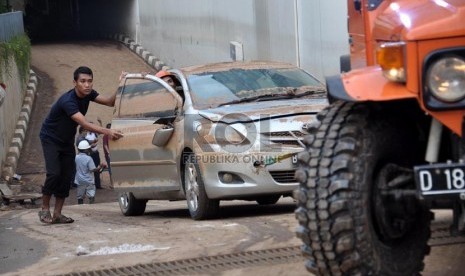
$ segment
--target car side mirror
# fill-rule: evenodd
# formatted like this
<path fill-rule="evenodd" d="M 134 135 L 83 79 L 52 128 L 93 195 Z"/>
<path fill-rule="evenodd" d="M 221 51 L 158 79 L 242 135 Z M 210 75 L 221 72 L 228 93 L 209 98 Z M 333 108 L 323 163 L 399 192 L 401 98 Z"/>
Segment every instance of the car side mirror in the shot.
<path fill-rule="evenodd" d="M 159 147 L 162 147 L 166 145 L 170 139 L 174 131 L 174 128 L 172 124 L 168 124 L 170 125 L 167 125 L 162 128 L 156 130 L 152 140 L 152 144 Z"/>

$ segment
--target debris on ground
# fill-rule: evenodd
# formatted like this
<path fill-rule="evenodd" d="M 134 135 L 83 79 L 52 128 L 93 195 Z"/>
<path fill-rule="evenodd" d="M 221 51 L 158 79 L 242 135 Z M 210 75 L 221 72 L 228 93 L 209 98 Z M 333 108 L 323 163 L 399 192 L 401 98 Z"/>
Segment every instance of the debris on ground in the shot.
<path fill-rule="evenodd" d="M 35 206 L 35 201 L 43 196 L 39 193 L 31 192 L 27 192 L 23 191 L 23 187 L 25 187 L 24 183 L 19 175 L 15 174 L 13 178 L 8 178 L 8 180 L 0 180 L 0 187 L 1 201 L 0 206 L 1 204 L 0 210 L 8 210 L 11 208 L 6 208 L 13 202 L 18 203 L 23 206 L 28 200 L 32 206 Z"/>

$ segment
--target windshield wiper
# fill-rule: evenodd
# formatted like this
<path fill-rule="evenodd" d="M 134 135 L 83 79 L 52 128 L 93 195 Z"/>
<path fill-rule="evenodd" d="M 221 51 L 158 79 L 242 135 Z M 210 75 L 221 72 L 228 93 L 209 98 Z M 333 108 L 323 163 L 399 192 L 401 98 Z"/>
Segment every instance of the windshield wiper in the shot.
<path fill-rule="evenodd" d="M 217 107 L 222 107 L 220 106 L 242 103 L 246 102 L 261 101 L 268 101 L 278 99 L 286 99 L 297 98 L 309 95 L 313 95 L 320 96 L 326 91 L 323 89 L 320 88 L 316 89 L 308 90 L 306 91 L 298 94 L 296 89 L 291 89 L 287 91 L 285 92 L 287 93 L 275 94 L 264 94 L 251 97 L 246 97 L 219 104 Z"/>
<path fill-rule="evenodd" d="M 258 100 L 262 98 L 267 98 L 279 96 L 280 95 L 273 95 L 267 94 L 265 95 L 259 95 L 251 97 L 242 98 L 219 104 L 218 107 L 220 107 L 226 105 L 236 104 L 240 103 L 257 101 Z"/>
<path fill-rule="evenodd" d="M 317 96 L 324 95 L 326 91 L 324 89 L 318 88 L 320 89 L 308 90 L 306 91 L 301 93 L 295 94 L 294 97 L 300 97 L 309 95 L 313 95 Z"/>

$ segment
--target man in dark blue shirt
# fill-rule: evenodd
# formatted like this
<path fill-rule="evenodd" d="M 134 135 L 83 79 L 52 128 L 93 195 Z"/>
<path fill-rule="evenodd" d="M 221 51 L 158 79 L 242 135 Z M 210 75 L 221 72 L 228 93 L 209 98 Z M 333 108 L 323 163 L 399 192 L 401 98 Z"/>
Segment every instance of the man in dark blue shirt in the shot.
<path fill-rule="evenodd" d="M 88 130 L 98 133 L 107 135 L 112 139 L 118 139 L 122 137 L 122 133 L 93 124 L 87 121 L 84 116 L 87 112 L 90 101 L 111 107 L 115 104 L 116 92 L 110 96 L 105 96 L 101 95 L 92 89 L 93 85 L 93 74 L 91 69 L 85 66 L 77 68 L 74 72 L 74 88 L 62 95 L 53 105 L 41 128 L 40 135 L 44 156 L 46 168 L 46 179 L 42 189 L 42 208 L 39 214 L 40 221 L 44 223 L 73 223 L 73 219 L 65 216 L 61 213 L 65 200 L 69 195 L 70 183 L 74 174 L 75 165 L 74 160 L 75 156 L 74 141 L 77 126 L 79 125 Z M 50 203 L 52 195 L 55 196 L 55 205 L 53 215 L 50 212 Z M 124 72 L 120 78 L 124 77 Z"/>

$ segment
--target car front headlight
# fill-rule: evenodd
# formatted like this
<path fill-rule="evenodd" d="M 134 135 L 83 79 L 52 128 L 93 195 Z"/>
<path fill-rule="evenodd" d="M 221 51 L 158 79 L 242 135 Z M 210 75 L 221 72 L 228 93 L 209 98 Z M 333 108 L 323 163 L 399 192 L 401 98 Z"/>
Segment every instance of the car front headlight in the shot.
<path fill-rule="evenodd" d="M 246 141 L 247 137 L 247 131 L 246 127 L 242 124 L 236 124 L 232 125 L 217 125 L 220 126 L 216 129 L 215 134 L 215 136 L 218 142 L 221 143 L 226 143 L 236 145 L 240 144 Z"/>
<path fill-rule="evenodd" d="M 456 102 L 465 98 L 465 59 L 458 57 L 445 57 L 447 58 L 440 59 L 432 63 L 426 75 L 426 83 L 433 96 L 442 101 L 447 102 Z"/>
<path fill-rule="evenodd" d="M 405 54 L 405 42 L 392 42 L 381 44 L 377 49 L 376 53 L 377 61 L 381 68 L 384 76 L 391 81 L 400 82 L 406 82 L 406 74 L 404 58 Z"/>
<path fill-rule="evenodd" d="M 193 128 L 199 137 L 196 141 L 202 143 L 209 145 L 213 150 L 218 151 L 223 150 L 229 152 L 242 152 L 250 148 L 252 144 L 250 139 L 254 140 L 256 135 L 250 128 L 250 125 L 239 123 L 232 124 L 218 123 L 201 123 L 197 121 L 193 123 Z"/>
<path fill-rule="evenodd" d="M 244 124 L 240 123 L 230 124 L 225 124 L 219 123 L 215 130 L 215 137 L 218 144 L 221 148 L 223 150 L 230 153 L 244 153 L 248 151 L 254 144 L 250 141 L 255 141 L 255 136 L 253 129 L 254 124 Z"/>

